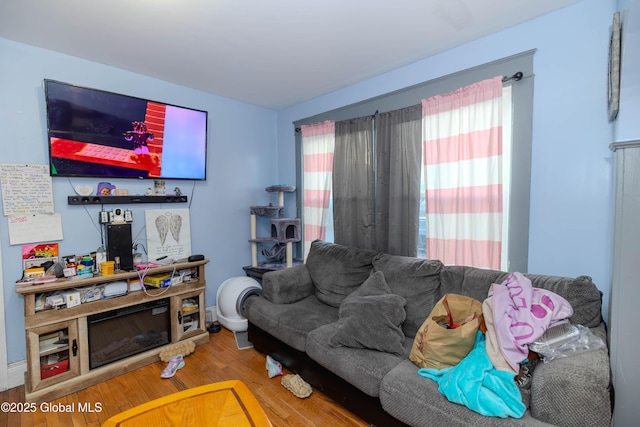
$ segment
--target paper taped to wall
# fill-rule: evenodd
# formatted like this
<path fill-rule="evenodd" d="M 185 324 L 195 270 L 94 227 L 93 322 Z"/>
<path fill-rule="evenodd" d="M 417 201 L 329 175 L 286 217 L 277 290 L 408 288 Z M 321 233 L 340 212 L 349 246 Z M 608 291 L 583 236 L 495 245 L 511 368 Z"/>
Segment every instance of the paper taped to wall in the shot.
<path fill-rule="evenodd" d="M 61 215 L 58 212 L 53 214 L 37 214 L 11 215 L 7 216 L 8 222 L 9 235 L 10 245 L 14 245 L 47 241 L 54 241 L 63 239 Z"/>

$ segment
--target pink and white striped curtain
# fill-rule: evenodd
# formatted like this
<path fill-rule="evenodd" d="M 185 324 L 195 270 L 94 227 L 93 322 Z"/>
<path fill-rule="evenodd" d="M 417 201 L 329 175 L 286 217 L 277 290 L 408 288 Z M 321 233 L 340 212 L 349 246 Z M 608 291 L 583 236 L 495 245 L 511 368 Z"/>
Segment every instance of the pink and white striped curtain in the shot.
<path fill-rule="evenodd" d="M 303 181 L 304 185 L 303 200 L 304 235 L 304 260 L 310 249 L 311 242 L 317 239 L 325 240 L 327 222 L 331 216 L 329 212 L 332 188 L 332 178 L 335 141 L 335 121 L 326 121 L 318 124 L 301 126 L 303 161 Z"/>
<path fill-rule="evenodd" d="M 426 189 L 427 258 L 440 260 L 447 265 L 466 265 L 486 268 L 499 269 L 501 265 L 502 215 L 502 82 L 500 76 L 468 86 L 448 94 L 436 96 L 422 101 L 423 111 L 423 160 Z"/>

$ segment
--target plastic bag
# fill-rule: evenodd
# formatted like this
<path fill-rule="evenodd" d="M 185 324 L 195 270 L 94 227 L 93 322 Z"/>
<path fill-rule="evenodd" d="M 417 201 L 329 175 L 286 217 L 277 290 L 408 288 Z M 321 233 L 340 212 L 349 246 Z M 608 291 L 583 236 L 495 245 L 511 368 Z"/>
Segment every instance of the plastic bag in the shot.
<path fill-rule="evenodd" d="M 557 358 L 568 357 L 597 349 L 606 348 L 606 342 L 592 333 L 590 329 L 582 325 L 570 325 L 576 334 L 572 338 L 560 345 L 541 342 L 537 341 L 530 344 L 529 347 L 530 350 L 539 354 L 544 362 L 549 362 Z"/>

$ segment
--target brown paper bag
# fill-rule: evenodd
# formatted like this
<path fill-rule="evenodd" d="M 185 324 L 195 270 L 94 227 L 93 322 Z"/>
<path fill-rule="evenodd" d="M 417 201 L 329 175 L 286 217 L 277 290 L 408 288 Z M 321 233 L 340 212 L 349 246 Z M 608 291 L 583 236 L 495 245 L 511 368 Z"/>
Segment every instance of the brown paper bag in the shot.
<path fill-rule="evenodd" d="M 472 298 L 456 294 L 447 294 L 437 302 L 432 311 L 419 329 L 415 337 L 409 357 L 411 361 L 421 368 L 430 368 L 441 369 L 454 366 L 462 360 L 472 349 L 475 342 L 476 333 L 482 320 L 482 303 Z"/>

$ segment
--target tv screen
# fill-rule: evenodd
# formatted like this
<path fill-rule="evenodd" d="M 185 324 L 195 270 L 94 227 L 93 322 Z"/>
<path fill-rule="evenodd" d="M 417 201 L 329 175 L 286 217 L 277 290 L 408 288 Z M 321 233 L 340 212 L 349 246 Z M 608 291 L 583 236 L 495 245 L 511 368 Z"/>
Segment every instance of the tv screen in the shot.
<path fill-rule="evenodd" d="M 44 80 L 48 131 L 51 176 L 76 177 L 174 179 L 206 180 L 207 129 L 208 112 L 69 84 L 51 80 Z"/>

